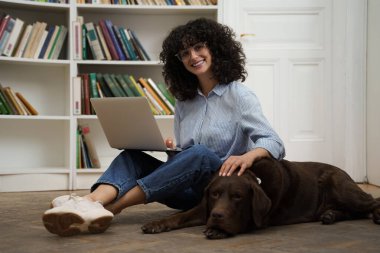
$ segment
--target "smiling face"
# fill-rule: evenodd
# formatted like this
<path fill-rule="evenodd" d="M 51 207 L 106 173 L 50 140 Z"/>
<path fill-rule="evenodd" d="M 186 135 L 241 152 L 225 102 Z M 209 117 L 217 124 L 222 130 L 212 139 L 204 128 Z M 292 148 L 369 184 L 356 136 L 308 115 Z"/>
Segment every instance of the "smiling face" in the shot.
<path fill-rule="evenodd" d="M 177 56 L 182 62 L 187 70 L 191 73 L 197 76 L 199 79 L 203 77 L 212 77 L 212 72 L 211 68 L 212 62 L 212 56 L 206 42 L 198 42 L 194 44 L 183 49 L 178 52 Z"/>

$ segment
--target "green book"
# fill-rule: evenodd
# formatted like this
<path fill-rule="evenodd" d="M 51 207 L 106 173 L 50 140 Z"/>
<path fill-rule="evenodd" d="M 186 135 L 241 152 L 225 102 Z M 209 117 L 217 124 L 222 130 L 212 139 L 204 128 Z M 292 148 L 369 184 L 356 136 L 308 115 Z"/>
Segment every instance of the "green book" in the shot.
<path fill-rule="evenodd" d="M 62 26 L 61 27 L 60 25 L 57 33 L 55 37 L 56 38 L 51 38 L 54 39 L 52 46 L 48 55 L 48 59 L 52 59 L 52 54 L 53 56 L 54 49 L 56 46 L 58 40 L 60 36 L 60 34 L 62 31 Z"/>
<path fill-rule="evenodd" d="M 158 88 L 168 100 L 174 107 L 175 105 L 175 99 L 173 95 L 169 92 L 165 84 L 161 83 L 157 83 L 157 86 Z"/>
<path fill-rule="evenodd" d="M 100 97 L 97 87 L 97 82 L 96 73 L 89 73 L 90 85 L 90 96 L 93 98 L 98 98 Z"/>
<path fill-rule="evenodd" d="M 4 106 L 8 109 L 6 110 L 10 113 L 9 114 L 13 115 L 17 114 L 16 111 L 16 110 L 11 103 L 10 99 L 8 97 L 5 93 L 3 88 L 1 84 L 0 85 L 0 95 L 4 103 Z"/>
<path fill-rule="evenodd" d="M 119 84 L 123 89 L 125 93 L 126 93 L 128 97 L 133 97 L 135 96 L 131 89 L 130 89 L 128 85 L 123 78 L 122 75 L 118 74 L 120 75 L 116 75 L 115 77 Z"/>
<path fill-rule="evenodd" d="M 119 90 L 120 94 L 122 94 L 122 96 L 127 96 L 127 94 L 117 81 L 115 77 L 115 74 L 111 74 L 110 76 L 111 80 L 115 83 L 116 86 Z"/>
<path fill-rule="evenodd" d="M 109 74 L 103 74 L 103 77 L 107 86 L 108 86 L 111 91 L 113 96 L 116 97 L 120 97 L 124 95 L 121 93 L 120 93 L 119 89 L 116 85 L 112 80 Z"/>
<path fill-rule="evenodd" d="M 97 73 L 96 76 L 97 81 L 99 84 L 102 91 L 106 98 L 107 97 L 113 97 L 113 95 L 110 89 L 106 83 L 105 82 L 102 74 L 101 73 Z"/>
<path fill-rule="evenodd" d="M 133 92 L 134 96 L 138 97 L 141 96 L 141 95 L 135 86 L 132 82 L 128 75 L 126 74 L 122 75 L 122 76 L 124 80 L 127 84 L 131 91 Z"/>
<path fill-rule="evenodd" d="M 87 44 L 86 33 L 87 35 L 87 30 L 84 24 L 82 26 L 82 56 L 83 60 L 87 60 L 88 59 L 87 50 L 88 45 Z"/>
<path fill-rule="evenodd" d="M 9 108 L 7 104 L 7 102 L 1 91 L 0 92 L 0 114 L 11 114 L 11 111 L 7 108 Z"/>

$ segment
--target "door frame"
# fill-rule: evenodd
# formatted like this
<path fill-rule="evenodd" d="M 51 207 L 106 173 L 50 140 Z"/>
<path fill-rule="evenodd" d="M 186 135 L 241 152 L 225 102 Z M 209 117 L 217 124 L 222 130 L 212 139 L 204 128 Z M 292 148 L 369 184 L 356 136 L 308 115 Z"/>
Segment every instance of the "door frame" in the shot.
<path fill-rule="evenodd" d="M 331 70 L 332 90 L 333 119 L 331 123 L 333 126 L 332 155 L 334 165 L 342 168 L 357 182 L 367 182 L 366 155 L 366 58 L 367 36 L 367 0 L 332 0 L 332 46 L 331 50 L 332 56 L 332 72 Z M 218 16 L 221 23 L 227 24 L 233 28 L 236 33 L 237 22 L 239 13 L 237 2 L 224 0 L 219 2 L 220 6 Z M 240 34 L 236 34 L 238 39 L 240 39 Z M 311 1 L 325 1 L 323 0 L 308 0 Z M 295 4 L 298 1 L 289 1 Z"/>

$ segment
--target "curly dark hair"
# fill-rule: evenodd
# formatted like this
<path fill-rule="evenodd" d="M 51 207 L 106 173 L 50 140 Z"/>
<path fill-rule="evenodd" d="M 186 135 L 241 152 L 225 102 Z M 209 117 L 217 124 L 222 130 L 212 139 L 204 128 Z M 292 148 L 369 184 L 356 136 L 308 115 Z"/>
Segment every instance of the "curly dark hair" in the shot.
<path fill-rule="evenodd" d="M 175 55 L 180 51 L 199 42 L 206 42 L 212 58 L 212 71 L 216 80 L 221 84 L 227 84 L 233 81 L 239 80 L 244 81 L 247 75 L 245 68 L 245 55 L 243 51 L 241 43 L 235 40 L 235 33 L 227 26 L 210 19 L 204 18 L 200 18 L 188 22 L 188 23 L 174 28 L 163 42 L 162 51 L 160 54 L 160 60 L 164 63 L 163 72 L 163 76 L 170 91 L 177 99 L 182 101 L 194 98 L 196 95 L 199 82 L 196 76 L 188 71 Z"/>

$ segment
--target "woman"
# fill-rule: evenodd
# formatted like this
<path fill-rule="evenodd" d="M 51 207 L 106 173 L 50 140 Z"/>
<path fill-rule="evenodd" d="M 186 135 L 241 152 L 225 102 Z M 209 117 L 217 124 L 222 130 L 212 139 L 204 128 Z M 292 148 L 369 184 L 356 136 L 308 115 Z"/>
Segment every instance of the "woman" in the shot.
<path fill-rule="evenodd" d="M 169 158 L 167 162 L 162 162 L 140 151 L 125 150 L 118 155 L 107 170 L 91 188 L 91 193 L 83 197 L 71 196 L 61 196 L 52 201 L 53 208 L 46 211 L 43 217 L 44 225 L 50 232 L 63 236 L 73 235 L 86 231 L 93 233 L 104 232 L 109 226 L 113 216 L 129 206 L 157 201 L 173 208 L 185 210 L 194 206 L 201 200 L 203 190 L 215 172 L 219 171 L 219 176 L 229 176 L 236 171 L 240 175 L 256 161 L 262 158 L 271 156 L 281 160 L 285 154 L 283 143 L 264 117 L 258 100 L 254 93 L 239 82 L 245 80 L 246 72 L 244 67 L 245 57 L 240 43 L 234 40 L 235 36 L 231 29 L 212 20 L 200 18 L 174 28 L 164 41 L 160 58 L 164 65 L 163 75 L 170 90 L 177 99 L 175 110 L 174 127 L 176 146 L 184 150 Z M 170 138 L 167 142 L 168 147 L 174 147 Z"/>

